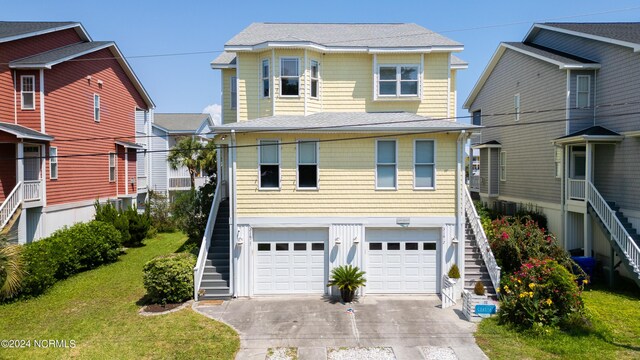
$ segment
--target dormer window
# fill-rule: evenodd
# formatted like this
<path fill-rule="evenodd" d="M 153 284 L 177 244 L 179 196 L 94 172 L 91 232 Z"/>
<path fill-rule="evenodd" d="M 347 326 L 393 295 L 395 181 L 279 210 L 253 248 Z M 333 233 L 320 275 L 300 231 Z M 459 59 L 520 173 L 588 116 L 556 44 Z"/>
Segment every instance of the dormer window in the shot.
<path fill-rule="evenodd" d="M 281 58 L 280 77 L 280 96 L 299 96 L 299 63 L 298 58 Z"/>
<path fill-rule="evenodd" d="M 591 77 L 588 75 L 578 75 L 576 79 L 577 84 L 576 105 L 577 108 L 590 108 L 590 83 Z"/>
<path fill-rule="evenodd" d="M 419 65 L 381 65 L 378 69 L 378 97 L 417 97 L 419 94 Z"/>

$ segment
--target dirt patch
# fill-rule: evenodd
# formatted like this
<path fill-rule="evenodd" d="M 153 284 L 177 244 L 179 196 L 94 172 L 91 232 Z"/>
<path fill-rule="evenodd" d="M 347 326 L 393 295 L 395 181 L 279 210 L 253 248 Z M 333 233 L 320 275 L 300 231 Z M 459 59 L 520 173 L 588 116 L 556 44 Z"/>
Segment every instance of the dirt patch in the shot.
<path fill-rule="evenodd" d="M 223 304 L 223 300 L 201 300 L 203 301 L 198 301 L 197 305 L 200 306 L 214 306 Z"/>
<path fill-rule="evenodd" d="M 143 311 L 150 313 L 159 313 L 169 311 L 179 307 L 183 304 L 181 303 L 177 303 L 173 304 L 167 304 L 163 305 L 159 304 L 154 304 L 148 305 L 143 308 Z"/>

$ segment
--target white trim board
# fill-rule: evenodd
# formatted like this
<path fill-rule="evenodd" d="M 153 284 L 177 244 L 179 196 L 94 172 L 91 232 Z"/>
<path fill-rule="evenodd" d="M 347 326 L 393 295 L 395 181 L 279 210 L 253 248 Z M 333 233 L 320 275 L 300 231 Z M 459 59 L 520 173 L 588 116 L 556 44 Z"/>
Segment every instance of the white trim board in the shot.
<path fill-rule="evenodd" d="M 406 228 L 421 227 L 429 227 L 440 226 L 447 224 L 455 223 L 455 216 L 437 216 L 427 217 L 404 216 L 400 215 L 396 217 L 348 216 L 342 217 L 242 217 L 238 217 L 237 221 L 239 225 L 247 225 L 260 228 L 267 227 L 275 228 L 280 227 L 326 227 L 335 224 L 360 224 L 371 227 L 404 228 L 404 226 L 398 225 L 398 219 L 409 219 L 409 224 Z"/>

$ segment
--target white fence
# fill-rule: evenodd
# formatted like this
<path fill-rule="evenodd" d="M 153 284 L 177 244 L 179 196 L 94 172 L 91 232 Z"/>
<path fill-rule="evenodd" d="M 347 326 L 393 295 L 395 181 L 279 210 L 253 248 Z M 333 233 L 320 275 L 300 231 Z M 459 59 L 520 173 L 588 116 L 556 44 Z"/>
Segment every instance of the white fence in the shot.
<path fill-rule="evenodd" d="M 568 193 L 569 199 L 576 200 L 585 200 L 585 180 L 574 179 L 568 178 Z"/>
<path fill-rule="evenodd" d="M 23 190 L 23 195 L 24 201 L 36 201 L 41 199 L 41 180 L 30 180 L 24 181 Z"/>
<path fill-rule="evenodd" d="M 457 281 L 450 279 L 447 275 L 443 276 L 441 293 L 442 307 L 443 310 L 456 304 L 456 299 L 455 301 L 456 293 L 455 287 Z"/>

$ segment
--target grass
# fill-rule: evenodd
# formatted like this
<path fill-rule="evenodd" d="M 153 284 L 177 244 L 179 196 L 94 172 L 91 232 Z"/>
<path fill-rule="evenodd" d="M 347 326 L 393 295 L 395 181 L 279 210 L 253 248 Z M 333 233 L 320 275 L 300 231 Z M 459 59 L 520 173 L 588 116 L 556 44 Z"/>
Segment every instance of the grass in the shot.
<path fill-rule="evenodd" d="M 593 330 L 589 333 L 554 330 L 550 330 L 545 334 L 520 333 L 505 326 L 498 325 L 495 318 L 485 320 L 481 322 L 475 335 L 478 344 L 489 358 L 495 359 L 640 359 L 640 295 L 636 292 L 614 291 L 598 288 L 582 293 L 585 304 L 592 318 Z"/>
<path fill-rule="evenodd" d="M 138 315 L 139 305 L 145 291 L 142 282 L 142 267 L 149 260 L 158 255 L 174 252 L 184 244 L 186 237 L 180 233 L 163 234 L 146 241 L 146 246 L 127 250 L 118 262 L 83 273 L 58 283 L 47 293 L 37 298 L 0 306 L 0 339 L 16 339 L 31 340 L 31 348 L 21 349 L 0 349 L 0 358 L 38 358 L 42 359 L 75 358 L 143 359 L 158 358 L 189 359 L 198 358 L 232 359 L 239 348 L 239 337 L 230 327 L 195 313 L 191 308 L 165 315 L 146 317 Z M 50 340 L 75 340 L 75 348 L 35 348 L 34 340 Z"/>

